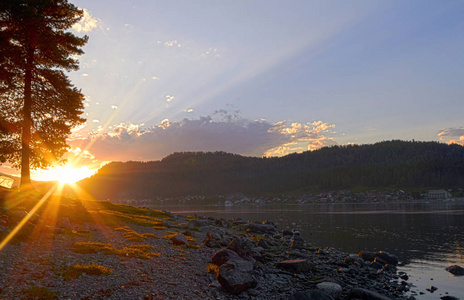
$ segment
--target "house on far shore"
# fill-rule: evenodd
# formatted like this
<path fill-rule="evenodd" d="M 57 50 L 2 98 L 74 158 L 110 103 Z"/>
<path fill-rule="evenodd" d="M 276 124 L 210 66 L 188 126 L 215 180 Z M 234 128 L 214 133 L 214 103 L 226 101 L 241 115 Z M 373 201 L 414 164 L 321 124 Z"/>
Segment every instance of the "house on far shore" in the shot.
<path fill-rule="evenodd" d="M 451 199 L 452 197 L 451 193 L 445 190 L 429 190 L 428 193 L 428 199 L 440 200 L 444 200 Z"/>

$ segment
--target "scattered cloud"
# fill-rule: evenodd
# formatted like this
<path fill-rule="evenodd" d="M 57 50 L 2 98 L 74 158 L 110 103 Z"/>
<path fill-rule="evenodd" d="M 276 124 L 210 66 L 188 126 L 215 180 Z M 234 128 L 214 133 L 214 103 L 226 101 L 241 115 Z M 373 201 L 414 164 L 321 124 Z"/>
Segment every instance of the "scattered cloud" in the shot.
<path fill-rule="evenodd" d="M 464 128 L 447 128 L 442 130 L 437 134 L 440 140 L 445 142 L 449 144 L 458 144 L 464 146 Z"/>
<path fill-rule="evenodd" d="M 118 106 L 114 105 L 113 106 L 112 104 L 111 109 L 116 110 L 118 109 Z"/>
<path fill-rule="evenodd" d="M 334 126 L 321 121 L 305 124 L 285 122 L 271 123 L 265 120 L 250 121 L 245 119 L 215 120 L 215 116 L 208 116 L 197 119 L 186 119 L 176 122 L 165 119 L 155 126 L 145 129 L 142 124 L 137 125 L 131 124 L 121 124 L 115 127 L 109 132 L 98 131 L 85 139 L 78 139 L 71 141 L 72 148 L 88 149 L 100 161 L 155 160 L 160 159 L 174 152 L 185 151 L 223 151 L 250 156 L 281 156 L 291 153 L 317 149 L 324 146 L 337 144 L 330 136 Z"/>
<path fill-rule="evenodd" d="M 194 110 L 190 108 L 191 109 L 187 109 L 186 112 L 189 113 L 193 113 L 194 111 Z"/>
<path fill-rule="evenodd" d="M 167 102 L 171 102 L 174 98 L 174 96 L 168 95 L 166 95 L 166 100 Z"/>
<path fill-rule="evenodd" d="M 90 12 L 86 9 L 84 7 L 83 12 L 83 16 L 80 21 L 72 26 L 72 28 L 78 32 L 89 32 L 93 30 L 99 26 L 99 21 L 93 17 L 91 16 Z"/>
<path fill-rule="evenodd" d="M 178 41 L 176 40 L 172 40 L 174 41 L 166 41 L 164 44 L 165 46 L 170 47 L 182 47 L 182 45 L 178 43 Z"/>
<path fill-rule="evenodd" d="M 222 56 L 219 53 L 219 49 L 217 48 L 209 48 L 205 53 L 201 55 L 201 57 L 206 58 L 218 58 Z"/>
<path fill-rule="evenodd" d="M 84 77 L 88 77 L 89 75 L 86 73 L 84 73 L 80 76 Z"/>
<path fill-rule="evenodd" d="M 152 80 L 159 80 L 159 78 L 155 76 L 151 77 Z"/>
<path fill-rule="evenodd" d="M 91 122 L 95 123 L 99 123 L 99 120 L 97 119 L 95 119 Z"/>

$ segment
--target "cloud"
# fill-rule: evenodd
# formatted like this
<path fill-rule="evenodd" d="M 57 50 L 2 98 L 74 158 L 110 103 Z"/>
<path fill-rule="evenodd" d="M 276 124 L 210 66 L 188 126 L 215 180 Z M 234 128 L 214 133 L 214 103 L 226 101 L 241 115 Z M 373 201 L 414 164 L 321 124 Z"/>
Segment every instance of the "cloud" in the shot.
<path fill-rule="evenodd" d="M 285 122 L 271 123 L 265 120 L 250 121 L 245 119 L 221 120 L 215 120 L 213 115 L 196 119 L 184 119 L 175 123 L 166 119 L 157 125 L 146 129 L 142 125 L 126 124 L 121 124 L 115 127 L 109 132 L 97 132 L 85 139 L 80 139 L 69 142 L 73 148 L 87 149 L 100 161 L 155 160 L 160 159 L 174 152 L 185 151 L 224 151 L 249 156 L 279 156 L 291 153 L 317 149 L 324 146 L 337 144 L 332 138 L 328 137 L 334 125 L 327 124 L 320 121 L 305 124 Z"/>
<path fill-rule="evenodd" d="M 174 96 L 168 95 L 166 95 L 166 100 L 167 102 L 171 102 L 174 98 Z"/>
<path fill-rule="evenodd" d="M 178 43 L 178 41 L 176 40 L 172 40 L 174 41 L 168 41 L 164 43 L 165 46 L 170 47 L 182 47 L 182 45 Z"/>
<path fill-rule="evenodd" d="M 437 134 L 440 140 L 445 142 L 448 144 L 458 144 L 464 146 L 464 128 L 447 128 L 442 130 Z"/>
<path fill-rule="evenodd" d="M 118 109 L 118 106 L 114 105 L 113 106 L 112 104 L 111 109 L 116 110 Z"/>
<path fill-rule="evenodd" d="M 464 128 L 447 128 L 442 130 L 437 134 L 440 138 L 449 136 L 451 137 L 455 137 L 464 136 Z"/>
<path fill-rule="evenodd" d="M 72 28 L 78 32 L 89 32 L 98 27 L 99 25 L 99 21 L 91 16 L 91 15 L 88 10 L 84 8 L 83 11 L 83 16 L 80 21 L 72 26 Z"/>

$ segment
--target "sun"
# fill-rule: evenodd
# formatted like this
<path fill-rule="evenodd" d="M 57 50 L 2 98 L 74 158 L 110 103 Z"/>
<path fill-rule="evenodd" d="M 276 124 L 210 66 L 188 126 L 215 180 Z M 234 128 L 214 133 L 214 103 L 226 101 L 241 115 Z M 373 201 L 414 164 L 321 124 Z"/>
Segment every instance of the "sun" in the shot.
<path fill-rule="evenodd" d="M 57 181 L 61 184 L 71 184 L 90 176 L 94 174 L 96 170 L 90 170 L 87 166 L 77 167 L 70 164 L 66 164 L 61 166 L 55 166 L 46 170 L 44 170 L 35 176 L 35 180 L 44 181 Z"/>

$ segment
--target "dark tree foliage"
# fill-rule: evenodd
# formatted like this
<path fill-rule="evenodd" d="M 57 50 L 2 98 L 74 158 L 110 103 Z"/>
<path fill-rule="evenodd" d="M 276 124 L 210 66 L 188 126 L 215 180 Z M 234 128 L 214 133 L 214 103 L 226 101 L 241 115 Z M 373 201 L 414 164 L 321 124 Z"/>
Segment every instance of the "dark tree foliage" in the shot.
<path fill-rule="evenodd" d="M 87 36 L 80 38 L 66 31 L 82 18 L 82 11 L 65 0 L 2 0 L 0 6 L 0 162 L 8 161 L 16 167 L 21 168 L 21 187 L 30 185 L 30 168 L 44 168 L 59 161 L 67 149 L 66 139 L 73 128 L 86 120 L 80 117 L 83 112 L 83 93 L 72 85 L 64 71 L 78 70 L 78 63 L 75 56 L 83 54 L 81 48 L 87 41 Z"/>
<path fill-rule="evenodd" d="M 280 193 L 298 190 L 309 191 L 337 190 L 358 187 L 380 188 L 385 187 L 410 188 L 451 188 L 464 186 L 464 147 L 433 142 L 420 142 L 389 141 L 368 145 L 335 146 L 277 158 L 264 158 L 248 157 L 220 152 L 193 152 L 175 153 L 159 161 L 149 162 L 116 162 L 106 165 L 94 176 L 78 183 L 86 190 L 98 199 L 139 198 L 152 199 L 156 197 L 169 197 L 191 195 L 201 195 L 210 196 L 240 193 L 260 195 Z"/>

